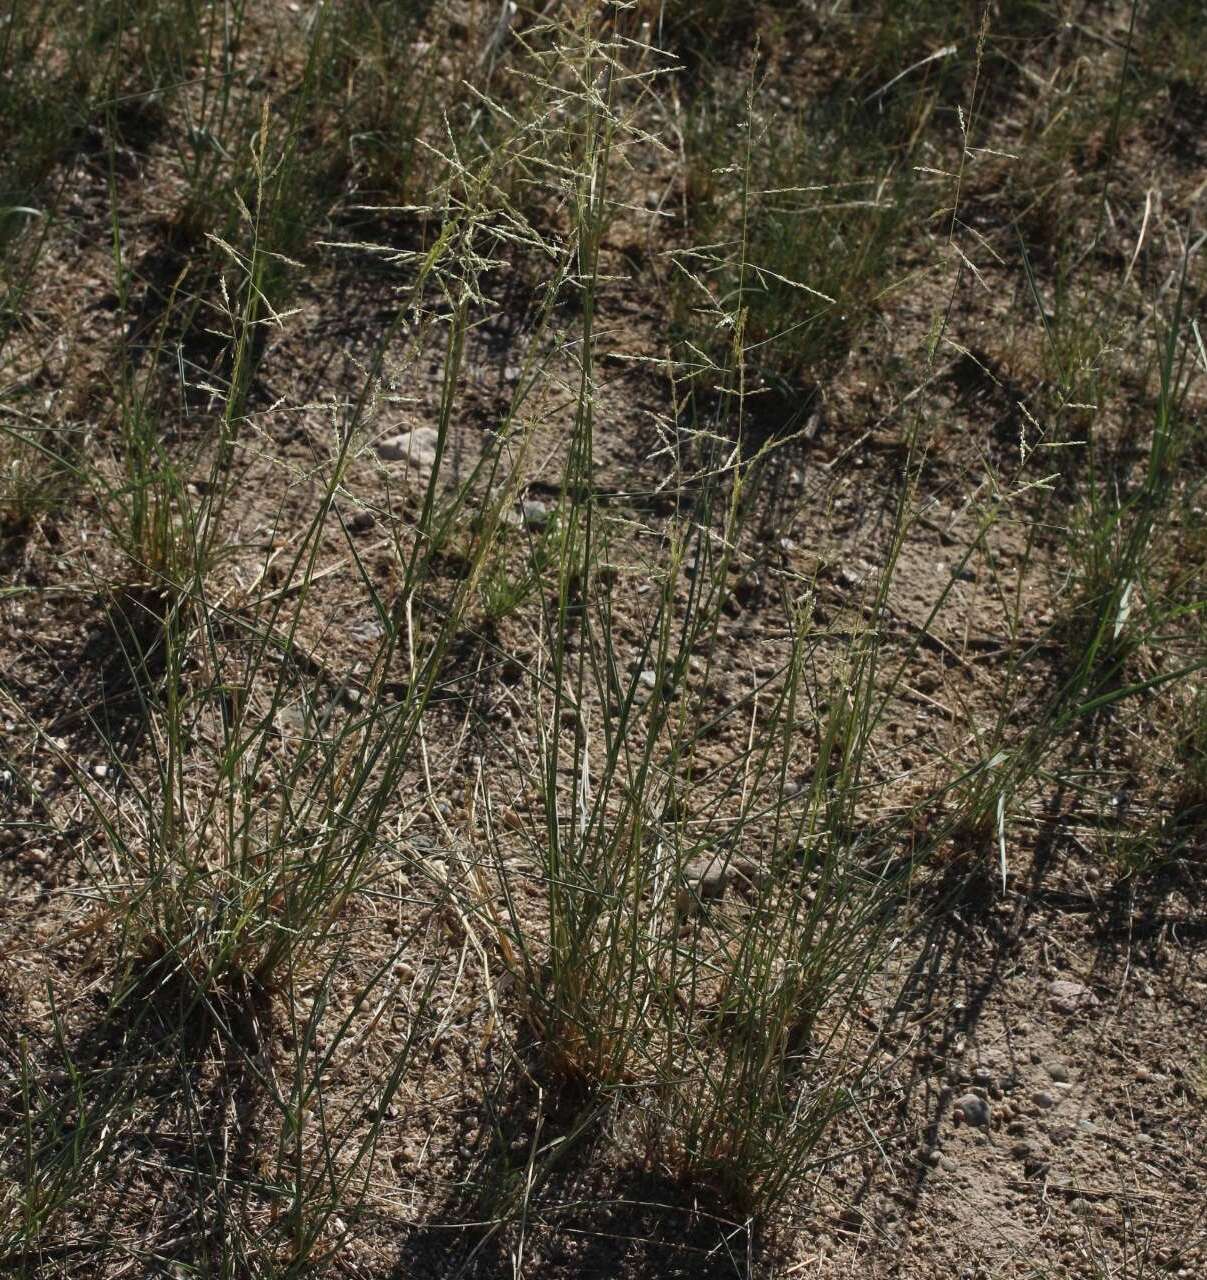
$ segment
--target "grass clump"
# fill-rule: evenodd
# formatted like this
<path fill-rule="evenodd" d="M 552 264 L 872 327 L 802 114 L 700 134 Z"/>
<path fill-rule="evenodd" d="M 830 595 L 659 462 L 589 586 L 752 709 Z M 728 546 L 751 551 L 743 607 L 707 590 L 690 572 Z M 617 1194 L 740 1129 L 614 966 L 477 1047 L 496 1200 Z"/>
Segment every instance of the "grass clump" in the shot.
<path fill-rule="evenodd" d="M 929 99 L 892 113 L 891 122 L 863 120 L 859 107 L 840 96 L 796 105 L 769 81 L 746 92 L 700 94 L 689 110 L 686 139 L 690 248 L 676 257 L 675 295 L 686 364 L 699 366 L 705 382 L 714 381 L 734 340 L 742 344 L 750 417 L 792 417 L 785 406 L 805 404 L 809 393 L 833 375 L 853 348 L 871 337 L 880 301 L 893 289 L 902 233 L 927 215 L 928 196 L 911 149 L 886 146 L 885 138 L 917 135 L 933 103 Z M 739 319 L 740 333 L 731 328 L 733 316 Z"/>
<path fill-rule="evenodd" d="M 24 536 L 33 530 L 43 519 L 56 513 L 69 501 L 73 486 L 71 470 L 64 465 L 58 450 L 46 446 L 39 434 L 32 437 L 14 429 L 0 438 L 0 525 L 9 536 Z"/>

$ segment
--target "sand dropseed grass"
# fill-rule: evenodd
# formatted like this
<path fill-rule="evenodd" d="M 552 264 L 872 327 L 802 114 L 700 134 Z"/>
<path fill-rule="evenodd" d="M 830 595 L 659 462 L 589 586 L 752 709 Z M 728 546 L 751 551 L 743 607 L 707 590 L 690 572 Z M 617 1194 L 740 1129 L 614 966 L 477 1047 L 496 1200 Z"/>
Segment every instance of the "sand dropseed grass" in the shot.
<path fill-rule="evenodd" d="M 812 1250 L 832 1209 L 845 1237 L 850 1185 L 830 1176 L 851 1154 L 893 1174 L 932 1170 L 965 1050 L 994 1053 L 965 980 L 992 1006 L 1004 957 L 1019 984 L 1079 943 L 1025 924 L 1049 900 L 1075 903 L 1096 940 L 1112 928 L 1087 875 L 1102 862 L 1139 898 L 1190 866 L 1202 834 L 1201 623 L 1197 288 L 1189 251 L 1154 309 L 1165 317 L 1145 387 L 1132 296 L 1153 283 L 1142 233 L 1125 246 L 1132 92 L 1065 101 L 1099 43 L 1113 71 L 1121 43 L 1041 2 L 990 10 L 881 3 L 798 16 L 783 6 L 323 4 L 273 16 L 241 3 L 62 6 L 50 1 L 9 11 L 5 93 L 45 96 L 45 111 L 13 120 L 8 222 L 0 486 L 0 701 L 0 871 L 15 891 L 0 962 L 0 1051 L 0 1269 L 20 1275 L 540 1274 L 562 1256 L 533 1242 L 563 1228 L 588 1270 L 661 1246 L 641 1217 L 677 1204 L 737 1219 L 671 1268 L 755 1255 L 769 1221 Z M 1079 176 L 1111 206 L 1098 233 L 1065 206 L 1025 217 L 1100 125 L 1110 165 Z M 43 262 L 62 265 L 86 366 L 63 401 Z M 54 193 L 70 180 L 85 231 L 107 210 L 106 245 L 65 241 Z M 1121 251 L 1124 275 L 1106 316 L 1080 272 L 1100 284 Z M 983 94 L 982 61 L 1004 71 L 1006 112 Z M 1059 1031 L 1087 1045 L 1089 1003 Z M 79 300 L 100 277 L 113 289 L 95 311 Z M 1170 77 L 1195 56 L 1170 43 Z"/>

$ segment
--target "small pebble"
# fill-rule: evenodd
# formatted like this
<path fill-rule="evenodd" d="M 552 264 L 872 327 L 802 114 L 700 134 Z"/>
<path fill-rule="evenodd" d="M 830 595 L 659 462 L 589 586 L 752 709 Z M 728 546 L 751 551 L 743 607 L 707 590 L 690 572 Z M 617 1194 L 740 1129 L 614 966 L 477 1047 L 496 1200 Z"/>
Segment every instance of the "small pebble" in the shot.
<path fill-rule="evenodd" d="M 1069 1083 L 1070 1079 L 1070 1075 L 1067 1067 L 1062 1063 L 1058 1061 L 1052 1061 L 1047 1066 L 1047 1072 L 1052 1081 L 1059 1083 Z"/>
<path fill-rule="evenodd" d="M 1050 1092 L 1044 1091 L 1038 1091 L 1032 1095 L 1032 1101 L 1035 1106 L 1043 1110 L 1049 1110 L 1056 1106 L 1057 1100 Z"/>

